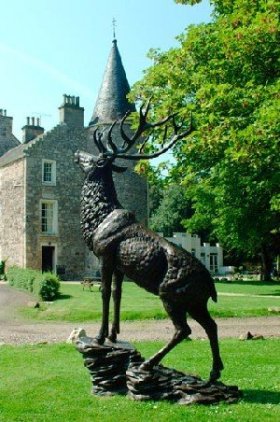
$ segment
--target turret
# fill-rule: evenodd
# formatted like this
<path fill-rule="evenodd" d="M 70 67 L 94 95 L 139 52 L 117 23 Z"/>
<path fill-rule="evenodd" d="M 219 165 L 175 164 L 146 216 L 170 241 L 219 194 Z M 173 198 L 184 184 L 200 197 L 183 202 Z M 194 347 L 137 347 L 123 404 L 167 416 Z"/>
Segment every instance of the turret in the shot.
<path fill-rule="evenodd" d="M 108 60 L 106 68 L 104 73 L 103 80 L 98 97 L 89 126 L 97 124 L 110 124 L 116 120 L 120 120 L 125 114 L 128 111 L 135 111 L 135 105 L 130 103 L 127 98 L 127 94 L 129 93 L 130 89 L 117 45 L 116 39 L 114 39 L 112 48 Z"/>

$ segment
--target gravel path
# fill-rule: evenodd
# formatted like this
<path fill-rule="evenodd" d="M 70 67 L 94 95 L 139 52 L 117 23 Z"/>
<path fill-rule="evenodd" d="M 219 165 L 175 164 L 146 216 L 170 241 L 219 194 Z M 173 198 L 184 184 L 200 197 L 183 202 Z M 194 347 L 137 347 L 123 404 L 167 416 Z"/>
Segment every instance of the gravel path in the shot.
<path fill-rule="evenodd" d="M 28 323 L 17 318 L 15 311 L 16 307 L 26 305 L 30 300 L 34 302 L 34 298 L 26 293 L 15 291 L 5 284 L 1 282 L 0 287 L 0 344 L 20 344 L 44 342 L 61 342 L 67 339 L 74 328 L 81 327 L 85 329 L 88 336 L 95 336 L 99 328 L 100 323 Z M 253 334 L 262 335 L 266 337 L 276 336 L 280 337 L 280 317 L 232 318 L 215 319 L 218 325 L 220 339 L 221 338 L 231 337 L 238 338 L 249 331 Z M 172 323 L 168 320 L 163 320 L 159 321 L 122 322 L 120 339 L 124 339 L 128 341 L 147 340 L 166 340 L 170 339 L 173 333 L 173 328 Z M 194 321 L 190 319 L 189 323 L 193 331 L 191 338 L 206 338 L 204 330 Z"/>

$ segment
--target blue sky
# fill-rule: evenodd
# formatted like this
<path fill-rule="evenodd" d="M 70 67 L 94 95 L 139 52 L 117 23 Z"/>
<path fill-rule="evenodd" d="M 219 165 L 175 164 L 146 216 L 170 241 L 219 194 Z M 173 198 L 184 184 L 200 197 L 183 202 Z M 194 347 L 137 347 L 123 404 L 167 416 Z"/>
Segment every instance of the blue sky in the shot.
<path fill-rule="evenodd" d="M 7 114 L 14 117 L 14 133 L 21 141 L 21 127 L 25 124 L 27 116 L 42 117 L 42 127 L 48 130 L 58 123 L 58 106 L 62 105 L 62 94 L 80 96 L 80 103 L 85 109 L 85 125 L 89 122 L 98 93 L 113 38 L 112 19 L 116 18 L 116 38 L 130 85 L 141 79 L 143 70 L 151 64 L 146 56 L 149 48 L 159 48 L 163 51 L 177 45 L 176 38 L 188 25 L 209 21 L 211 12 L 208 0 L 204 0 L 202 4 L 191 7 L 178 5 L 172 0 L 18 0 L 0 1 L 1 24 L 0 29 L 0 108 L 7 109 Z"/>

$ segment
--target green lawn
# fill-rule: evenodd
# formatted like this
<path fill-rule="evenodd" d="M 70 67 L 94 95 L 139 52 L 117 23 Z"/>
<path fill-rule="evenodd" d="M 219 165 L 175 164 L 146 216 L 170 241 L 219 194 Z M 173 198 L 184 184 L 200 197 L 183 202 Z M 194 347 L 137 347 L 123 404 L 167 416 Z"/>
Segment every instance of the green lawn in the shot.
<path fill-rule="evenodd" d="M 218 292 L 223 293 L 245 294 L 250 296 L 226 296 L 220 295 L 217 304 L 209 300 L 209 308 L 213 316 L 220 317 L 234 317 L 270 315 L 268 307 L 280 307 L 280 283 L 275 283 L 263 284 L 259 282 L 239 283 L 216 283 Z M 71 322 L 88 321 L 99 321 L 101 317 L 101 295 L 96 286 L 91 293 L 88 289 L 83 290 L 79 284 L 66 284 L 62 283 L 61 292 L 62 294 L 60 299 L 50 304 L 44 304 L 38 309 L 23 309 L 22 313 L 25 317 L 41 321 L 48 320 L 67 321 Z M 165 319 L 166 315 L 159 298 L 143 290 L 133 283 L 126 282 L 123 287 L 122 310 L 122 320 Z M 253 297 L 249 295 L 261 295 L 261 297 Z"/>
<path fill-rule="evenodd" d="M 235 281 L 230 283 L 228 282 L 218 282 L 215 284 L 218 292 L 231 293 L 239 293 L 251 295 L 260 295 L 267 296 L 265 295 L 274 296 L 280 296 L 280 282 L 271 282 L 249 281 Z"/>
<path fill-rule="evenodd" d="M 82 357 L 71 345 L 61 344 L 47 345 L 1 346 L 0 422 L 59 422 L 116 421 L 120 422 L 155 421 L 167 422 L 182 421 L 198 421 L 202 422 L 221 421 L 280 421 L 279 389 L 280 371 L 279 358 L 280 338 L 260 341 L 251 341 L 225 340 L 221 341 L 221 351 L 225 365 L 222 379 L 227 384 L 237 384 L 244 394 L 242 400 L 236 404 L 230 405 L 221 404 L 208 406 L 181 406 L 165 402 L 135 402 L 125 397 L 97 397 L 90 395 L 91 385 L 88 372 L 83 366 Z M 164 360 L 164 364 L 186 372 L 198 374 L 204 378 L 208 376 L 210 364 L 209 342 L 195 340 L 182 343 Z M 158 350 L 162 343 L 136 343 L 136 346 L 144 356 L 148 356 Z"/>

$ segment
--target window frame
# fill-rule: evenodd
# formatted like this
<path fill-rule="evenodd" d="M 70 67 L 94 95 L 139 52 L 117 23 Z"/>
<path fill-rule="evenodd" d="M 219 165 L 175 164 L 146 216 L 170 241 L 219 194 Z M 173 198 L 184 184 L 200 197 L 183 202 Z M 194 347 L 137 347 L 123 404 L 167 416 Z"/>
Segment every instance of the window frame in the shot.
<path fill-rule="evenodd" d="M 55 186 L 56 184 L 56 162 L 55 160 L 43 159 L 42 162 L 42 184 L 44 185 L 51 186 Z M 45 164 L 51 164 L 51 180 L 46 180 L 44 179 L 45 173 Z"/>
<path fill-rule="evenodd" d="M 58 233 L 58 209 L 57 200 L 41 199 L 40 202 L 40 219 L 41 235 L 46 236 L 50 236 L 57 235 Z M 50 225 L 51 230 L 48 230 L 48 218 L 50 218 L 50 216 L 46 215 L 46 224 L 47 229 L 45 232 L 43 229 L 43 204 L 52 205 L 52 216 L 51 214 L 52 220 Z"/>

